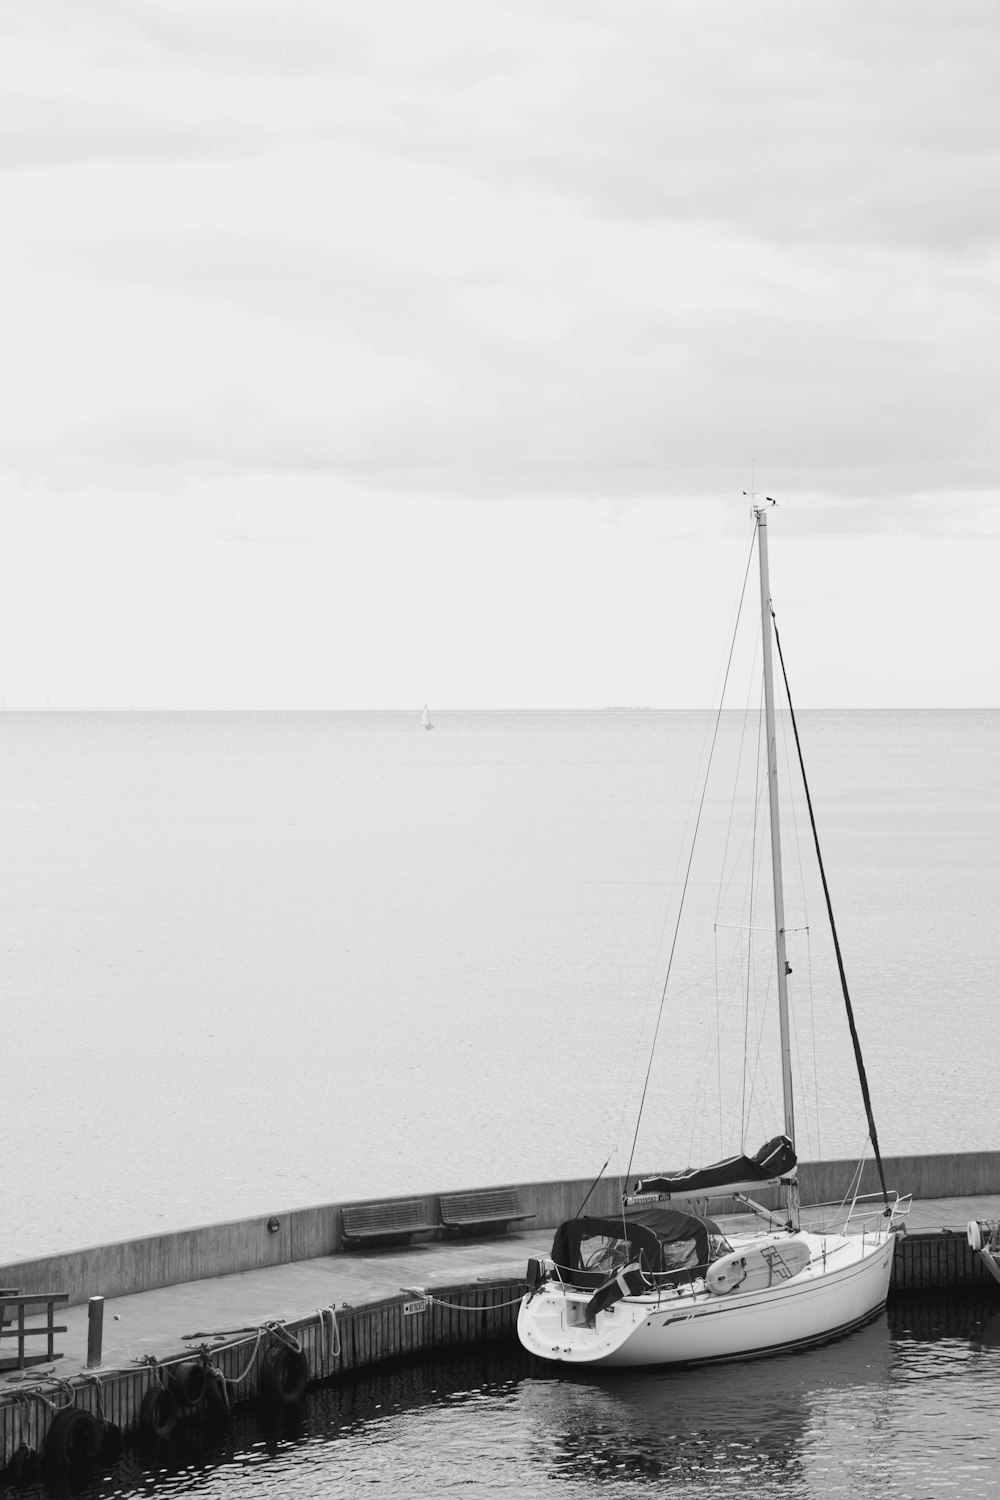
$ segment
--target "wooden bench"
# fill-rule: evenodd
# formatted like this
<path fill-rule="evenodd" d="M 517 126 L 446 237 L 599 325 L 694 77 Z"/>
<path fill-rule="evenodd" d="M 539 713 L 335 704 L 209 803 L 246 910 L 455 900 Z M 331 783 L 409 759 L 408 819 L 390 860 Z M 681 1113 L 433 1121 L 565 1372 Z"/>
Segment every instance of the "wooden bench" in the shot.
<path fill-rule="evenodd" d="M 341 1210 L 343 1239 L 347 1242 L 382 1241 L 404 1241 L 414 1234 L 433 1230 L 440 1226 L 426 1223 L 423 1199 L 396 1200 L 345 1207 Z"/>
<path fill-rule="evenodd" d="M 441 1221 L 446 1230 L 470 1232 L 502 1225 L 505 1229 L 510 1223 L 535 1218 L 534 1214 L 521 1211 L 517 1190 L 513 1188 L 494 1188 L 440 1195 Z"/>
<path fill-rule="evenodd" d="M 0 1370 L 21 1369 L 35 1364 L 51 1362 L 63 1356 L 54 1350 L 54 1334 L 67 1332 L 67 1327 L 54 1325 L 54 1306 L 58 1303 L 67 1303 L 69 1293 L 63 1292 L 25 1295 L 15 1291 L 0 1290 L 0 1340 L 17 1340 L 17 1354 L 4 1357 L 0 1341 Z M 46 1307 L 46 1321 L 36 1326 L 26 1326 L 25 1319 L 26 1308 Z M 47 1341 L 47 1353 L 30 1354 L 25 1352 L 25 1340 L 37 1336 L 45 1336 Z"/>

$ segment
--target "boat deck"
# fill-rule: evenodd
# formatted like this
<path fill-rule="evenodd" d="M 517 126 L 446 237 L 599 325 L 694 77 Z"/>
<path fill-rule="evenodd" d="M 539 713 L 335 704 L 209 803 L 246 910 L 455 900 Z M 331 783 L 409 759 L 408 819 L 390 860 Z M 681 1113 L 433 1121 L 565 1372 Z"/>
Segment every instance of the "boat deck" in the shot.
<path fill-rule="evenodd" d="M 322 1308 L 354 1306 L 397 1295 L 401 1289 L 446 1287 L 522 1276 L 528 1258 L 551 1250 L 552 1229 L 504 1233 L 491 1237 L 351 1252 L 252 1271 L 180 1284 L 106 1301 L 104 1308 L 102 1373 L 131 1367 L 152 1358 L 167 1360 L 222 1333 L 253 1332 L 263 1324 L 314 1315 Z M 1000 1218 L 999 1196 L 927 1199 L 914 1203 L 906 1223 L 910 1233 L 942 1231 L 964 1236 L 968 1220 Z M 56 1337 L 64 1355 L 53 1364 L 0 1375 L 0 1395 L 50 1369 L 59 1378 L 72 1378 L 87 1369 L 88 1309 L 85 1304 L 57 1310 L 57 1322 L 66 1324 L 67 1332 Z"/>

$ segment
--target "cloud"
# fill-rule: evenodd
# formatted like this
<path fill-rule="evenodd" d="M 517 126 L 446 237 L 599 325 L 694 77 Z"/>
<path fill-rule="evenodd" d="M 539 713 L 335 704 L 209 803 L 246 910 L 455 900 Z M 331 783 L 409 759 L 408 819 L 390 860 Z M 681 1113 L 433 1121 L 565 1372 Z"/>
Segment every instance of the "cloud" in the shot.
<path fill-rule="evenodd" d="M 307 129 L 345 127 L 353 121 L 372 123 L 372 97 L 357 75 L 359 41 L 323 6 L 291 0 L 285 5 L 207 3 L 200 5 L 95 0 L 85 13 L 68 10 L 61 0 L 40 0 L 36 3 L 9 6 L 0 65 L 0 169 L 92 161 L 223 159 L 263 153 L 271 142 Z"/>
<path fill-rule="evenodd" d="M 186 486 L 203 476 L 312 473 L 419 494 L 624 497 L 737 495 L 755 457 L 768 489 L 840 500 L 837 514 L 869 528 L 905 511 L 908 497 L 987 493 L 994 482 L 998 441 L 997 132 L 992 85 L 999 29 L 987 7 L 888 6 L 593 3 L 365 5 L 103 1 L 78 19 L 42 0 L 16 9 L 8 34 L 8 159 L 2 232 L 4 462 L 51 485 Z"/>
<path fill-rule="evenodd" d="M 977 247 L 993 239 L 997 229 L 996 157 L 1000 132 L 994 98 L 1000 39 L 995 13 L 985 5 L 963 7 L 817 4 L 801 8 L 776 0 L 753 5 L 695 0 L 687 4 L 594 5 L 587 24 L 577 7 L 542 87 L 536 57 L 529 54 L 495 76 L 489 88 L 458 88 L 428 109 L 409 139 L 414 154 L 434 150 L 507 182 L 533 180 L 601 215 L 647 222 L 714 223 L 747 238 L 802 242 Z M 563 12 L 552 4 L 535 10 L 553 23 Z"/>
<path fill-rule="evenodd" d="M 199 125 L 174 121 L 170 123 L 138 111 L 62 101 L 56 102 L 15 96 L 8 92 L 0 102 L 0 171 L 88 162 L 129 161 L 177 161 L 258 155 L 271 135 L 260 129 L 220 121 Z"/>

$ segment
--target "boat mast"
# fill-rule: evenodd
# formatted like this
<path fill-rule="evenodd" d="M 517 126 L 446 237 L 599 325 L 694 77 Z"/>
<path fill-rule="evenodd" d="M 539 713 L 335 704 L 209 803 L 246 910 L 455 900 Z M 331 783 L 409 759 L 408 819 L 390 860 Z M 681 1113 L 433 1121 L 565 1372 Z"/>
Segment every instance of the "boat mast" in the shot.
<path fill-rule="evenodd" d="M 787 977 L 789 972 L 787 960 L 782 876 L 772 661 L 772 616 L 769 583 L 766 517 L 766 506 L 754 506 L 757 528 L 761 594 L 762 640 L 772 868 L 782 1075 L 785 1133 L 794 1146 L 795 1140 Z"/>

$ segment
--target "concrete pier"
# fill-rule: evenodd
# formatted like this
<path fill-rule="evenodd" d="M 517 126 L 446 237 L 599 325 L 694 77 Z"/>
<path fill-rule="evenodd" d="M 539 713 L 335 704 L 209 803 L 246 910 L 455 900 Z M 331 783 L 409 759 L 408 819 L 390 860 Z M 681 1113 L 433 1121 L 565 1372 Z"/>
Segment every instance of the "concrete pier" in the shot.
<path fill-rule="evenodd" d="M 346 1251 L 342 1213 L 357 1203 L 333 1203 L 182 1230 L 0 1265 L 0 1286 L 18 1286 L 24 1291 L 57 1289 L 67 1293 L 70 1306 L 97 1294 L 109 1299 L 202 1279 L 309 1261 Z M 1000 1151 L 884 1158 L 889 1185 L 921 1202 L 1000 1195 Z M 619 1179 L 605 1177 L 595 1187 L 589 1178 L 517 1184 L 518 1199 L 534 1230 L 550 1229 L 576 1214 L 586 1197 L 590 1213 L 614 1213 L 620 1201 Z M 802 1203 L 838 1203 L 852 1180 L 854 1161 L 799 1162 Z M 425 1223 L 440 1223 L 440 1193 L 420 1195 Z M 879 1188 L 871 1163 L 867 1163 L 860 1190 L 870 1194 Z M 440 1232 L 419 1237 L 419 1243 L 448 1242 Z M 632 1176 L 652 1175 L 648 1168 Z"/>
<path fill-rule="evenodd" d="M 233 1404 L 258 1397 L 268 1351 L 279 1344 L 300 1349 L 309 1381 L 340 1377 L 385 1360 L 480 1340 L 513 1339 L 527 1258 L 549 1250 L 553 1223 L 575 1212 L 589 1184 L 554 1183 L 519 1189 L 524 1203 L 535 1201 L 542 1226 L 472 1239 L 424 1238 L 406 1247 L 328 1253 L 267 1263 L 277 1236 L 265 1220 L 252 1222 L 270 1254 L 254 1267 L 162 1283 L 164 1269 L 173 1262 L 160 1240 L 145 1279 L 161 1279 L 161 1284 L 125 1294 L 119 1280 L 122 1267 L 135 1262 L 145 1241 L 0 1268 L 0 1283 L 26 1291 L 71 1291 L 70 1304 L 58 1312 L 67 1329 L 57 1343 L 64 1356 L 48 1365 L 0 1377 L 0 1470 L 27 1451 L 41 1453 L 58 1408 L 70 1403 L 128 1435 L 148 1426 L 149 1392 L 169 1382 L 171 1370 L 194 1361 L 216 1372 L 214 1392 Z M 891 1295 L 989 1285 L 1000 1294 L 965 1239 L 967 1221 L 1000 1217 L 1000 1182 L 995 1194 L 947 1194 L 915 1202 L 895 1255 Z M 103 1296 L 101 1364 L 93 1368 L 93 1332 L 90 1299 Z M 234 1239 L 231 1225 L 178 1235 L 181 1240 L 200 1236 L 216 1243 Z M 964 1177 L 951 1157 L 947 1181 L 980 1181 L 981 1160 Z M 103 1266 L 108 1273 L 102 1285 L 94 1270 Z M 333 1219 L 329 1208 L 312 1212 Z"/>

